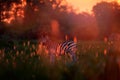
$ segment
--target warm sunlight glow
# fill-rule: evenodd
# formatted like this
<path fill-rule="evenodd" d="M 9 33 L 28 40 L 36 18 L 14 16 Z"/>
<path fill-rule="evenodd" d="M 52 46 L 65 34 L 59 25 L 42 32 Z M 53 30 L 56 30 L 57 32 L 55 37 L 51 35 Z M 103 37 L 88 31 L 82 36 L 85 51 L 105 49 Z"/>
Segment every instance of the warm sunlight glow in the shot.
<path fill-rule="evenodd" d="M 92 13 L 92 7 L 97 3 L 103 1 L 111 2 L 112 1 L 116 1 L 120 2 L 120 0 L 66 0 L 70 6 L 71 5 L 73 8 L 74 10 L 75 8 L 77 13 L 83 12 L 87 12 Z"/>
<path fill-rule="evenodd" d="M 107 49 L 104 49 L 104 55 L 108 54 L 107 53 Z"/>
<path fill-rule="evenodd" d="M 120 0 L 118 0 L 118 3 L 120 3 Z"/>
<path fill-rule="evenodd" d="M 65 40 L 68 40 L 68 35 L 65 35 Z"/>
<path fill-rule="evenodd" d="M 19 21 L 21 21 L 24 17 L 24 11 L 25 13 L 24 9 L 26 5 L 27 5 L 26 0 L 21 0 L 21 3 L 20 4 L 14 3 L 11 4 L 9 9 L 6 8 L 6 4 L 4 8 L 5 9 L 1 12 L 2 14 L 1 18 L 2 20 L 1 21 L 6 23 L 9 24 L 13 21 L 17 19 Z"/>
<path fill-rule="evenodd" d="M 74 38 L 75 39 L 73 39 L 75 43 L 77 43 L 77 39 L 75 35 Z"/>
<path fill-rule="evenodd" d="M 52 20 L 51 23 L 51 31 L 53 36 L 59 36 L 59 24 L 57 20 Z"/>

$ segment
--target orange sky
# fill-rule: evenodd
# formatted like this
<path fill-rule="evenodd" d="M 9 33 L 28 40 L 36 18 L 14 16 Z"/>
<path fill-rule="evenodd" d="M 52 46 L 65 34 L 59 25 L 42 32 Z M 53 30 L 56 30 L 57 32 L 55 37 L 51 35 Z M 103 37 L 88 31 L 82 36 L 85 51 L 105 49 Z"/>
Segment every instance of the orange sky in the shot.
<path fill-rule="evenodd" d="M 116 1 L 120 2 L 120 0 L 65 0 L 70 4 L 68 5 L 72 5 L 74 9 L 77 9 L 77 13 L 82 12 L 87 12 L 91 13 L 91 12 L 93 5 L 94 5 L 99 2 L 102 1 L 108 1 L 106 2 Z"/>

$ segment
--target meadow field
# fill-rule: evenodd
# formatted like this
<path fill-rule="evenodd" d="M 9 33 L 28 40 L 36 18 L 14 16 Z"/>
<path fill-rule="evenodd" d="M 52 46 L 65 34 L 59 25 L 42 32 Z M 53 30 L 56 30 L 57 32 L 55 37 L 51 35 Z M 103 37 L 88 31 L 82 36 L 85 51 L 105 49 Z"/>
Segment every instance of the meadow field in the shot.
<path fill-rule="evenodd" d="M 0 0 L 0 80 L 120 80 L 120 0 Z M 57 56 L 53 55 L 53 53 L 56 54 L 60 52 L 66 55 Z M 57 42 L 62 42 L 63 39 L 63 43 L 59 44 L 53 44 Z M 53 56 L 55 56 L 55 58 L 52 63 Z M 70 52 L 71 56 L 66 52 Z M 56 47 L 59 51 L 57 53 Z M 77 50 L 76 47 L 76 41 L 77 43 Z M 73 55 L 74 51 L 76 56 Z M 70 43 L 69 40 L 73 40 Z M 43 46 L 40 44 L 46 44 Z"/>
<path fill-rule="evenodd" d="M 46 54 L 44 50 L 40 51 L 39 50 L 39 49 L 37 41 L 33 40 L 19 40 L 9 41 L 1 40 L 0 43 L 0 79 L 5 80 L 31 80 L 29 79 L 36 80 L 108 80 L 108 72 L 109 74 L 111 69 L 113 69 L 113 72 L 111 72 L 113 74 L 111 79 L 109 77 L 109 80 L 112 80 L 112 79 L 117 80 L 119 79 L 116 74 L 118 74 L 119 68 L 118 62 L 116 61 L 117 59 L 115 54 L 120 52 L 116 51 L 115 51 L 110 48 L 111 47 L 113 43 L 101 41 L 78 41 L 77 47 L 78 47 L 77 53 L 76 54 L 77 58 L 77 62 L 73 63 L 71 63 L 71 60 L 69 56 L 68 55 L 57 57 L 55 58 L 55 62 L 52 64 L 51 64 L 49 59 L 49 55 Z M 111 54 L 112 52 L 112 56 L 115 56 L 115 59 L 111 58 L 110 52 Z M 113 66 L 110 68 L 109 64 Z M 109 60 L 113 59 L 112 60 L 112 61 Z M 117 69 L 117 73 L 116 71 Z"/>

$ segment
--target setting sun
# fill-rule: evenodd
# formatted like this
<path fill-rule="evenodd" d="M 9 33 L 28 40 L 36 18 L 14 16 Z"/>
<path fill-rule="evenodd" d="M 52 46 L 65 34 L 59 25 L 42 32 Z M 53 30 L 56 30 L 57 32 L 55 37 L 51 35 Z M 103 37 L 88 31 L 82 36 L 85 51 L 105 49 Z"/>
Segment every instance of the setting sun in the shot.
<path fill-rule="evenodd" d="M 91 13 L 92 11 L 92 7 L 97 3 L 103 1 L 111 2 L 112 1 L 116 1 L 120 2 L 120 0 L 66 0 L 68 3 L 69 6 L 70 4 L 73 8 L 74 10 L 75 8 L 77 13 L 83 12 L 87 12 Z"/>

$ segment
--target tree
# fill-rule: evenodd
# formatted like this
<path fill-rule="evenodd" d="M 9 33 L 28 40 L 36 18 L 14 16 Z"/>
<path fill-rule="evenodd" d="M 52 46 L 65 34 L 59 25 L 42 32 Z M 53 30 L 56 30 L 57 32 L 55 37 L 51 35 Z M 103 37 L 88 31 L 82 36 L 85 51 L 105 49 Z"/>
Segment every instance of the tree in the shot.
<path fill-rule="evenodd" d="M 109 2 L 111 3 L 105 2 L 99 2 L 101 3 L 97 3 L 93 8 L 93 11 L 95 16 L 98 23 L 98 24 L 100 31 L 100 35 L 99 33 L 100 38 L 102 38 L 106 36 L 106 37 L 110 35 L 109 34 L 113 33 L 111 32 L 116 32 L 117 30 L 115 29 L 119 27 L 119 25 L 118 24 L 120 16 L 119 17 L 120 11 L 120 7 L 117 2 Z"/>
<path fill-rule="evenodd" d="M 64 0 L 23 0 L 24 1 L 27 3 L 25 7 L 23 8 L 24 12 L 24 19 L 23 19 L 21 24 L 20 21 L 22 19 L 18 18 L 17 17 L 17 13 L 19 10 L 19 5 L 19 4 L 23 3 L 21 2 L 22 0 L 6 0 L 8 1 L 4 0 L 1 0 L 1 4 L 0 5 L 3 7 L 0 7 L 1 12 L 8 11 L 11 11 L 13 9 L 11 9 L 15 3 L 15 6 L 18 6 L 16 9 L 15 7 L 14 15 L 13 15 L 15 18 L 13 22 L 12 20 L 12 25 L 9 25 L 8 29 L 10 29 L 5 31 L 7 31 L 11 33 L 11 32 L 15 34 L 18 33 L 18 34 L 20 33 L 21 34 L 27 31 L 28 33 L 31 29 L 34 33 L 35 32 L 39 29 L 44 30 L 47 32 L 48 31 L 49 33 L 50 28 L 50 24 L 51 20 L 55 18 L 55 19 L 59 19 L 57 17 L 61 16 L 63 14 L 60 14 L 62 8 L 63 11 L 66 11 L 65 8 L 66 10 L 66 6 L 65 5 L 61 5 Z M 9 14 L 10 13 L 8 12 L 9 13 L 5 15 L 5 17 L 1 19 L 2 23 L 3 23 L 5 22 L 2 20 L 3 19 L 8 17 L 6 16 L 10 16 Z M 0 14 L 1 17 L 3 17 L 3 16 L 4 15 Z M 8 26 L 4 24 L 4 27 Z M 5 9 L 4 7 L 5 5 Z"/>

